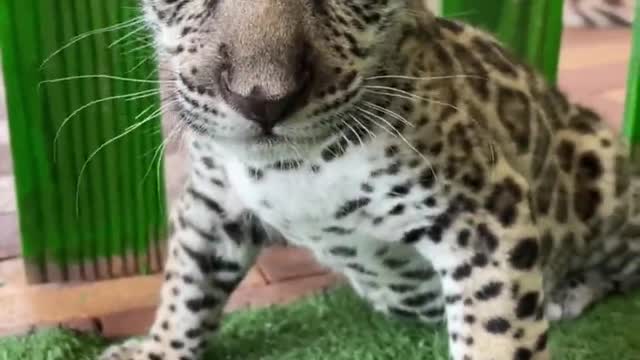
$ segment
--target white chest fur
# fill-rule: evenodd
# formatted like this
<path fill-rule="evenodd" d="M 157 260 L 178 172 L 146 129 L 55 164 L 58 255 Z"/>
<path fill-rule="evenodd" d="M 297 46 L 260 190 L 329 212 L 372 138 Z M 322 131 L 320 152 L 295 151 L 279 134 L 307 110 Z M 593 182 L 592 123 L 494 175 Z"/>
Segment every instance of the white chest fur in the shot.
<path fill-rule="evenodd" d="M 401 198 L 388 195 L 394 186 L 415 180 L 417 170 L 404 167 L 396 173 L 372 177 L 372 173 L 388 168 L 395 161 L 385 156 L 385 148 L 382 141 L 372 142 L 365 147 L 353 147 L 343 156 L 328 162 L 304 162 L 298 169 L 290 170 L 266 169 L 260 173 L 259 179 L 252 175 L 247 165 L 237 160 L 228 160 L 225 165 L 229 181 L 244 205 L 266 222 L 281 232 L 293 242 L 304 245 L 321 238 L 330 241 L 331 233 L 326 231 L 332 227 L 351 230 L 351 239 L 365 238 L 369 240 L 386 241 L 401 234 L 425 216 L 425 209 L 420 205 L 428 194 L 423 191 L 415 191 Z M 400 203 L 405 209 L 402 216 L 392 218 L 387 216 Z M 339 216 L 340 211 L 351 207 L 362 207 L 348 216 Z M 385 222 L 373 226 L 380 218 Z M 435 213 L 438 209 L 430 209 Z M 311 170 L 317 166 L 316 171 Z"/>

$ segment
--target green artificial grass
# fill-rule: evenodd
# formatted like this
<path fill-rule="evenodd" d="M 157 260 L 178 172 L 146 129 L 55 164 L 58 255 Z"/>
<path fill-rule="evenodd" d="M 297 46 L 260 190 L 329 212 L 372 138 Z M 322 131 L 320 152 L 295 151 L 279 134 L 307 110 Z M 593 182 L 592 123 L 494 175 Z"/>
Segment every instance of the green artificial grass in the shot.
<path fill-rule="evenodd" d="M 207 360 L 367 360 L 399 359 L 406 360 L 447 360 L 447 340 L 443 328 L 430 328 L 423 325 L 392 320 L 373 312 L 349 290 L 341 289 L 331 293 L 316 297 L 291 305 L 253 311 L 238 312 L 228 317 L 214 349 L 208 353 Z M 640 360 L 640 293 L 633 296 L 612 298 L 595 308 L 579 320 L 554 326 L 551 337 L 551 346 L 555 359 L 570 360 Z M 0 360 L 95 360 L 96 355 L 108 344 L 99 338 L 62 330 L 50 330 L 19 338 L 0 339 Z"/>

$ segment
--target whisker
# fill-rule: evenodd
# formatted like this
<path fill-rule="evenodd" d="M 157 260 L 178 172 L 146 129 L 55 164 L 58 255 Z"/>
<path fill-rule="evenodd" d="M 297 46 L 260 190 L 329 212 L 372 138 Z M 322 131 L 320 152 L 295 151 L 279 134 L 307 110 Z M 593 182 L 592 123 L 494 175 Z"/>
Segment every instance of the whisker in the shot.
<path fill-rule="evenodd" d="M 156 165 L 156 187 L 158 199 L 162 198 L 161 197 L 161 188 L 160 184 L 161 178 L 161 168 L 162 160 L 166 151 L 167 145 L 172 141 L 173 137 L 181 131 L 180 123 L 176 123 L 173 127 L 166 139 L 163 141 L 155 152 L 149 167 L 142 180 L 139 186 L 142 186 L 150 173 L 153 167 L 154 162 Z"/>
<path fill-rule="evenodd" d="M 285 138 L 285 140 L 288 146 L 290 146 L 296 154 L 297 160 L 295 161 L 298 161 L 298 165 L 299 167 L 300 163 L 303 159 L 304 158 L 299 150 L 295 145 L 289 138 Z"/>
<path fill-rule="evenodd" d="M 403 136 L 401 132 L 396 129 L 393 125 L 384 118 L 370 112 L 359 107 L 355 107 L 360 111 L 364 113 L 365 115 L 369 115 L 375 117 L 374 119 L 368 118 L 376 124 L 380 125 L 375 120 L 375 118 L 379 119 L 391 128 L 395 132 L 395 136 L 402 140 L 409 148 L 426 162 L 430 168 L 437 182 L 438 177 L 429 159 L 423 154 L 419 151 Z M 388 130 L 389 133 L 391 133 L 391 130 L 389 130 L 384 127 L 381 128 Z"/>
<path fill-rule="evenodd" d="M 159 90 L 153 89 L 151 90 L 147 90 L 132 94 L 113 96 L 105 98 L 92 101 L 84 105 L 77 109 L 65 118 L 61 124 L 56 132 L 53 142 L 54 150 L 53 148 L 54 155 L 53 153 L 54 162 L 58 161 L 57 160 L 57 144 L 62 131 L 71 120 L 77 115 L 84 110 L 90 107 L 101 103 L 120 99 L 137 98 L 137 99 L 141 98 L 148 97 L 159 94 Z"/>
<path fill-rule="evenodd" d="M 359 144 L 359 146 L 363 146 L 364 144 L 363 140 L 360 135 L 344 118 L 340 118 L 341 122 L 350 129 L 351 132 L 355 135 L 358 140 Z"/>
<path fill-rule="evenodd" d="M 74 80 L 89 79 L 108 79 L 112 80 L 132 82 L 137 83 L 155 84 L 170 83 L 174 83 L 174 81 L 148 80 L 139 79 L 116 76 L 104 74 L 94 74 L 90 75 L 80 75 L 65 77 L 54 79 L 44 80 L 39 83 L 39 87 L 45 84 L 50 84 L 57 83 Z"/>
<path fill-rule="evenodd" d="M 136 47 L 130 49 L 123 53 L 126 55 L 129 55 L 138 51 L 140 51 L 154 46 L 155 45 L 151 42 L 147 43 L 145 43 Z"/>
<path fill-rule="evenodd" d="M 40 67 L 41 69 L 53 58 L 60 53 L 73 45 L 78 42 L 88 37 L 99 34 L 106 33 L 122 29 L 139 24 L 144 22 L 143 16 L 139 16 L 121 23 L 112 25 L 102 28 L 89 31 L 75 36 L 59 49 L 55 51 L 45 59 L 42 63 Z"/>
<path fill-rule="evenodd" d="M 126 99 L 125 101 L 133 101 L 152 96 L 161 94 L 161 91 L 158 89 L 153 89 L 153 92 L 147 93 L 148 94 L 133 95 L 133 96 Z"/>
<path fill-rule="evenodd" d="M 135 117 L 135 120 L 137 120 L 143 116 L 152 109 L 156 107 L 156 105 L 154 104 L 149 106 L 141 112 Z"/>
<path fill-rule="evenodd" d="M 423 97 L 420 96 L 407 91 L 391 87 L 385 86 L 371 85 L 365 86 L 366 89 L 374 89 L 375 91 L 382 90 L 396 92 L 405 95 L 411 99 L 420 100 L 427 101 L 425 102 L 438 101 L 431 98 Z"/>
<path fill-rule="evenodd" d="M 373 138 L 376 138 L 376 134 L 374 133 L 369 129 L 358 119 L 353 115 L 351 114 L 348 115 L 363 129 Z"/>
<path fill-rule="evenodd" d="M 373 76 L 364 79 L 367 80 L 392 79 L 405 80 L 428 81 L 433 81 L 449 79 L 470 78 L 475 78 L 480 79 L 487 80 L 487 78 L 482 76 L 476 75 L 470 75 L 463 74 L 459 75 L 438 76 L 428 77 L 417 77 L 397 75 L 389 75 Z"/>
<path fill-rule="evenodd" d="M 425 101 L 425 102 L 451 108 L 477 124 L 478 124 L 477 120 L 474 118 L 467 112 L 452 104 L 447 103 L 436 99 L 423 97 L 402 90 L 389 87 L 383 87 L 387 90 L 397 91 L 399 93 L 388 93 L 383 91 L 379 91 L 367 90 L 366 91 L 376 94 L 383 95 L 391 97 L 396 97 L 413 101 Z M 491 151 L 492 161 L 495 161 L 495 145 L 491 138 L 485 135 L 481 135 L 487 143 L 490 153 Z M 477 125 L 481 128 L 483 126 Z"/>
<path fill-rule="evenodd" d="M 142 66 L 147 62 L 150 60 L 154 60 L 155 58 L 155 56 L 153 54 L 142 59 L 140 62 L 130 69 L 127 70 L 127 74 L 129 74 L 140 68 Z"/>
<path fill-rule="evenodd" d="M 340 135 L 350 147 L 351 146 L 353 145 L 353 142 L 349 139 L 347 135 L 345 134 L 344 129 L 342 129 L 338 126 L 336 126 L 336 130 L 340 133 Z M 339 144 L 343 153 L 345 149 L 343 148 L 341 143 L 339 142 L 338 141 L 338 146 Z M 343 123 L 345 122 L 341 120 Z"/>
<path fill-rule="evenodd" d="M 109 48 L 111 48 L 125 40 L 134 35 L 140 31 L 144 29 L 146 29 L 146 25 L 142 25 L 137 28 L 126 34 L 120 38 L 111 43 L 108 47 Z"/>
<path fill-rule="evenodd" d="M 403 117 L 389 109 L 387 109 L 383 107 L 368 101 L 364 101 L 364 105 L 371 107 L 379 111 L 387 114 L 402 122 L 408 126 L 411 127 L 415 127 L 415 125 L 407 120 L 407 119 Z"/>
<path fill-rule="evenodd" d="M 75 198 L 76 206 L 76 216 L 80 215 L 79 214 L 79 205 L 80 191 L 82 183 L 82 179 L 85 172 L 89 164 L 94 157 L 101 151 L 108 146 L 121 139 L 142 126 L 147 123 L 162 115 L 165 107 L 170 104 L 166 104 L 143 120 L 126 128 L 123 132 L 116 136 L 110 139 L 101 145 L 89 155 L 88 159 L 84 163 L 80 170 L 78 177 L 78 181 L 76 187 L 76 194 Z"/>

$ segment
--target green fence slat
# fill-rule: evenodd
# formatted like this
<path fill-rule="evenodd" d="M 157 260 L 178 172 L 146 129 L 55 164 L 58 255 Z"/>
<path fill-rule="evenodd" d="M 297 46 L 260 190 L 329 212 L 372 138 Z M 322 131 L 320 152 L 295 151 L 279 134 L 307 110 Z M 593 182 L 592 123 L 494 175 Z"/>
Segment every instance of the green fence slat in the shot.
<path fill-rule="evenodd" d="M 640 141 L 640 1 L 636 5 L 636 13 L 633 31 L 633 43 L 629 69 L 626 104 L 624 124 L 624 134 L 632 148 L 632 156 L 637 160 Z"/>
<path fill-rule="evenodd" d="M 443 0 L 443 16 L 461 20 L 482 28 L 491 32 L 501 41 L 524 60 L 544 73 L 549 82 L 555 83 L 557 78 L 558 65 L 563 27 L 562 17 L 563 9 L 563 0 Z"/>
<path fill-rule="evenodd" d="M 166 237 L 166 216 L 163 172 L 151 171 L 143 182 L 152 154 L 163 143 L 159 117 L 149 121 L 124 137 L 121 133 L 143 119 L 136 116 L 147 109 L 159 110 L 160 99 L 157 94 L 132 101 L 108 98 L 157 89 L 157 84 L 118 80 L 104 77 L 85 77 L 39 85 L 42 81 L 82 75 L 107 75 L 141 80 L 157 69 L 154 60 L 140 63 L 138 58 L 153 57 L 151 46 L 141 47 L 134 36 L 126 37 L 141 24 L 130 21 L 140 17 L 137 0 L 67 0 L 61 1 L 39 0 L 0 0 L 0 42 L 7 96 L 11 145 L 13 155 L 23 252 L 30 282 L 39 282 L 107 278 L 158 270 L 157 248 L 163 245 Z M 118 24 L 131 25 L 94 33 L 66 47 L 43 66 L 42 62 L 76 36 Z M 77 111 L 76 115 L 61 128 L 67 117 Z M 60 134 L 54 147 L 54 140 L 59 129 Z M 144 29 L 135 33 L 144 36 Z"/>
<path fill-rule="evenodd" d="M 548 81 L 554 84 L 557 82 L 564 26 L 563 16 L 564 12 L 564 0 L 548 0 L 546 8 L 545 17 L 546 21 L 543 27 L 545 35 L 540 40 L 544 42 L 540 54 L 541 58 L 536 61 L 536 63 L 547 77 Z"/>

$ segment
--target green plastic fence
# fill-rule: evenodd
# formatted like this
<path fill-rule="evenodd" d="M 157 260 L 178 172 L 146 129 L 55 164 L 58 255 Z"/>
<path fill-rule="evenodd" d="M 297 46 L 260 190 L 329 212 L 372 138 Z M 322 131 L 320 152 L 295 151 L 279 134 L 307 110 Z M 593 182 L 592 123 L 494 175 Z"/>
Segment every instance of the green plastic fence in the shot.
<path fill-rule="evenodd" d="M 152 93 L 157 83 L 115 80 L 109 76 L 144 80 L 156 70 L 153 61 L 142 61 L 151 55 L 151 48 L 139 40 L 142 31 L 136 18 L 137 0 L 0 0 L 0 41 L 7 94 L 11 143 L 14 162 L 23 252 L 30 282 L 39 282 L 107 278 L 158 270 L 159 258 L 166 230 L 163 171 L 155 172 L 154 151 L 161 143 L 160 123 L 156 118 L 136 127 L 128 136 L 118 137 L 126 129 L 153 114 L 159 103 L 159 97 Z M 120 99 L 84 105 L 112 96 L 143 92 L 134 102 Z M 80 33 L 87 35 L 54 56 L 43 66 L 43 61 Z M 87 76 L 78 79 L 40 84 L 45 81 L 77 75 Z M 64 120 L 79 109 L 78 113 L 61 129 Z M 124 24 L 109 31 L 93 31 L 115 25 Z M 53 141 L 60 129 L 57 145 Z"/>
<path fill-rule="evenodd" d="M 558 65 L 563 27 L 562 15 L 563 11 L 563 0 L 442 0 L 443 16 L 457 18 L 476 25 L 492 32 L 504 43 L 534 66 L 541 70 L 547 77 L 550 82 L 555 83 L 557 79 Z"/>
<path fill-rule="evenodd" d="M 640 140 L 640 2 L 636 2 L 636 13 L 634 25 L 632 52 L 630 63 L 628 81 L 627 99 L 626 104 L 624 133 L 632 147 L 632 154 L 637 161 Z"/>

